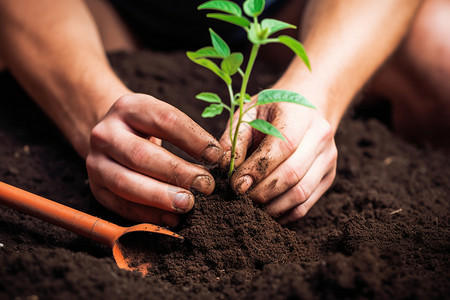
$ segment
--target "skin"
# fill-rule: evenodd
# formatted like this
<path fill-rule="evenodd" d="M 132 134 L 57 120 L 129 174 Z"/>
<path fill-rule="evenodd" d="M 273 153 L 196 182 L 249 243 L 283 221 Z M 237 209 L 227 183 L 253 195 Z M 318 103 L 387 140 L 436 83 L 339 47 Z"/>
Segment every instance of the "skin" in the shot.
<path fill-rule="evenodd" d="M 283 224 L 297 220 L 305 215 L 331 185 L 335 177 L 336 171 L 337 150 L 334 140 L 334 134 L 346 109 L 356 94 L 381 65 L 394 51 L 407 31 L 421 3 L 420 1 L 399 0 L 371 1 L 343 1 L 326 0 L 308 2 L 302 23 L 301 39 L 307 48 L 313 72 L 309 71 L 299 58 L 294 58 L 285 73 L 275 84 L 273 88 L 295 91 L 303 95 L 316 106 L 318 110 L 313 110 L 290 103 L 276 103 L 257 107 L 247 118 L 263 118 L 277 127 L 286 138 L 286 142 L 271 136 L 262 137 L 249 126 L 244 126 L 240 133 L 241 137 L 237 146 L 239 157 L 237 161 L 238 168 L 231 178 L 232 187 L 240 194 L 247 193 L 257 203 L 265 205 L 265 210 Z M 226 131 L 220 141 L 225 150 L 231 148 Z M 257 149 L 244 161 L 250 146 Z M 229 151 L 222 164 L 227 166 L 229 159 Z M 264 168 L 259 167 L 264 160 L 269 161 Z"/>
<path fill-rule="evenodd" d="M 404 138 L 415 143 L 428 143 L 443 149 L 450 150 L 450 140 L 447 135 L 450 130 L 450 88 L 448 84 L 448 78 L 450 78 L 450 60 L 446 59 L 450 56 L 450 42 L 445 37 L 450 35 L 450 0 L 426 0 L 423 4 L 408 32 L 392 57 L 378 71 L 368 86 L 368 92 L 376 94 L 391 100 L 392 110 L 392 121 L 395 131 Z"/>
<path fill-rule="evenodd" d="M 92 190 L 97 199 L 106 207 L 129 219 L 173 226 L 179 222 L 179 214 L 192 209 L 194 199 L 189 190 L 193 188 L 207 194 L 213 192 L 214 182 L 212 176 L 203 168 L 175 157 L 160 147 L 161 139 L 168 140 L 195 157 L 212 164 L 219 162 L 224 168 L 229 162 L 227 134 L 218 142 L 180 111 L 149 95 L 134 94 L 119 80 L 109 66 L 104 51 L 137 49 L 138 45 L 126 26 L 106 2 L 98 0 L 82 1 L 62 1 L 42 0 L 38 3 L 22 0 L 0 0 L 0 58 L 28 92 L 55 122 L 86 162 Z M 248 113 L 247 119 L 261 118 L 273 123 L 287 137 L 287 143 L 272 137 L 265 137 L 245 126 L 241 127 L 238 146 L 238 168 L 230 182 L 237 193 L 247 193 L 257 203 L 263 204 L 267 212 L 284 224 L 302 218 L 330 186 L 335 176 L 337 152 L 334 140 L 334 134 L 347 107 L 356 94 L 367 84 L 372 91 L 382 92 L 388 77 L 394 73 L 404 90 L 411 94 L 411 80 L 392 63 L 406 51 L 410 51 L 409 60 L 401 63 L 408 66 L 412 60 L 420 61 L 415 66 L 419 72 L 425 65 L 411 49 L 417 46 L 417 34 L 428 22 L 419 23 L 422 14 L 421 1 L 415 0 L 344 1 L 323 0 L 307 2 L 304 7 L 286 8 L 291 12 L 304 12 L 299 23 L 299 16 L 293 16 L 301 26 L 300 37 L 308 52 L 313 70 L 309 72 L 298 59 L 292 60 L 283 76 L 275 83 L 274 88 L 296 91 L 308 98 L 319 109 L 315 110 L 291 104 L 282 103 L 260 106 Z M 439 88 L 439 99 L 448 99 L 449 91 Z M 450 75 L 450 66 L 441 64 L 441 71 Z M 430 44 L 437 45 L 438 38 L 428 35 Z M 178 203 L 176 195 L 186 196 L 184 204 Z M 428 6 L 442 0 L 428 0 L 424 6 Z M 405 91 L 393 98 L 406 97 Z M 422 95 L 427 95 L 428 84 L 423 90 Z M 432 78 L 436 77 L 436 70 L 432 69 Z M 293 0 L 294 5 L 304 4 Z M 277 57 L 289 57 L 278 53 Z"/>
<path fill-rule="evenodd" d="M 129 219 L 174 226 L 179 222 L 179 214 L 189 211 L 194 206 L 194 197 L 190 190 L 195 189 L 208 195 L 214 190 L 214 180 L 210 173 L 203 168 L 176 157 L 161 147 L 161 139 L 168 140 L 195 158 L 214 164 L 221 158 L 223 151 L 215 139 L 181 111 L 151 96 L 132 93 L 117 77 L 108 63 L 95 21 L 83 1 L 60 1 L 46 0 L 35 2 L 25 0 L 11 1 L 0 1 L 0 56 L 6 66 L 34 99 L 58 126 L 81 156 L 85 158 L 92 191 L 100 203 L 119 214 Z"/>

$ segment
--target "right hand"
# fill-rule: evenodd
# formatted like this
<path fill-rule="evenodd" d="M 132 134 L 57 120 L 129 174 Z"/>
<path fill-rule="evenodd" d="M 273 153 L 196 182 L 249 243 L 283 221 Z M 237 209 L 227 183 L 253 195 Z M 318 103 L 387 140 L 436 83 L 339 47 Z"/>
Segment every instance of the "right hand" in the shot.
<path fill-rule="evenodd" d="M 216 184 L 212 176 L 204 167 L 183 160 L 161 147 L 161 140 L 167 140 L 193 157 L 214 165 L 223 156 L 223 151 L 219 143 L 208 133 L 186 115 L 174 107 L 151 96 L 142 94 L 131 94 L 120 97 L 100 122 L 92 130 L 89 155 L 85 158 L 92 192 L 102 205 L 128 219 L 140 222 L 148 222 L 175 227 L 179 221 L 179 214 L 188 212 L 194 206 L 194 197 L 190 189 L 206 194 L 212 193 Z"/>

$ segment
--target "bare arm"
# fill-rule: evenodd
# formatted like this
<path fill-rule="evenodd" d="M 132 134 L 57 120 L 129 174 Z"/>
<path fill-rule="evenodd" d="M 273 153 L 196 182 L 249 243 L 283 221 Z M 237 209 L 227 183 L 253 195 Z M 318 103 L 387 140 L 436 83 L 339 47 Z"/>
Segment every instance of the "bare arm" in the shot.
<path fill-rule="evenodd" d="M 299 58 L 294 59 L 284 74 L 273 88 L 291 90 L 302 94 L 319 109 L 315 110 L 289 103 L 276 103 L 264 106 L 259 106 L 250 112 L 251 117 L 265 119 L 280 129 L 287 141 L 270 136 L 263 137 L 248 126 L 242 128 L 237 148 L 238 157 L 236 163 L 239 167 L 231 179 L 233 186 L 238 193 L 247 193 L 256 202 L 265 205 L 265 210 L 271 215 L 278 218 L 281 223 L 291 222 L 303 217 L 331 185 L 335 177 L 336 171 L 337 151 L 334 140 L 334 134 L 343 115 L 354 96 L 395 49 L 406 32 L 422 1 L 416 0 L 316 0 L 308 2 L 304 18 L 301 22 L 301 36 L 311 62 L 312 72 L 307 69 Z M 223 146 L 226 151 L 230 146 L 225 132 L 221 140 Z M 256 150 L 246 159 L 249 146 Z M 263 163 L 265 167 L 257 167 Z"/>
<path fill-rule="evenodd" d="M 311 62 L 313 72 L 308 71 L 298 58 L 294 59 L 287 71 L 275 86 L 297 91 L 309 97 L 322 112 L 335 131 L 342 116 L 352 99 L 374 73 L 392 53 L 396 48 L 406 33 L 422 2 L 421 0 L 390 0 L 370 1 L 348 0 L 343 1 L 330 0 L 308 1 L 304 17 L 300 24 L 301 32 L 301 38 L 308 52 Z"/>
<path fill-rule="evenodd" d="M 94 21 L 90 15 L 83 1 L 72 0 L 64 1 L 43 0 L 39 1 L 15 0 L 16 1 L 0 0 L 0 40 L 0 54 L 9 69 L 30 95 L 43 109 L 57 125 L 67 137 L 81 156 L 86 157 L 88 153 L 90 132 L 94 126 L 120 96 L 130 92 L 111 70 L 103 49 Z"/>
<path fill-rule="evenodd" d="M 95 23 L 82 0 L 42 0 L 38 1 L 18 0 L 0 0 L 0 55 L 7 67 L 27 91 L 64 133 L 80 155 L 85 158 L 92 192 L 104 206 L 129 219 L 173 226 L 179 221 L 178 213 L 185 213 L 193 207 L 194 197 L 190 190 L 194 189 L 209 195 L 214 189 L 214 179 L 207 170 L 177 157 L 161 147 L 161 139 L 167 140 L 192 156 L 208 163 L 216 163 L 223 153 L 218 142 L 185 114 L 170 105 L 151 96 L 131 93 L 117 77 L 109 65 Z"/>

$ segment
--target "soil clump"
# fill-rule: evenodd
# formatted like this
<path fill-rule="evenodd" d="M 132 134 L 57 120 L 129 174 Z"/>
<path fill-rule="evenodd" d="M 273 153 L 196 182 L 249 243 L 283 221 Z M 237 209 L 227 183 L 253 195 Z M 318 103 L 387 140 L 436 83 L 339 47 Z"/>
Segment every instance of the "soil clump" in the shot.
<path fill-rule="evenodd" d="M 414 299 L 450 299 L 450 240 L 449 227 L 450 189 L 450 160 L 448 153 L 423 145 L 411 145 L 392 133 L 384 120 L 389 111 L 357 105 L 348 112 L 336 135 L 339 154 L 337 177 L 332 187 L 303 219 L 286 227 L 281 226 L 245 197 L 236 197 L 224 180 L 217 180 L 215 192 L 211 196 L 196 195 L 195 207 L 175 231 L 183 236 L 184 240 L 159 241 L 153 238 L 148 241 L 149 261 L 155 263 L 149 276 L 117 269 L 109 248 L 46 223 L 4 207 L 0 205 L 0 299 L 77 299 L 98 298 L 121 299 Z M 0 180 L 123 226 L 133 224 L 102 208 L 91 194 L 83 160 L 78 156 L 53 125 L 7 72 L 0 73 L 0 142 Z M 176 106 L 218 138 L 225 125 L 225 116 L 215 119 L 201 119 L 200 113 L 204 107 L 194 96 L 201 91 L 221 92 L 223 83 L 208 72 L 192 65 L 182 53 L 163 53 L 144 51 L 133 54 L 116 53 L 110 56 L 112 66 L 132 90 L 151 94 Z M 255 80 L 250 88 L 252 94 L 272 84 L 276 77 L 267 66 L 260 65 L 255 68 Z M 172 145 L 164 144 L 168 149 L 191 160 Z"/>

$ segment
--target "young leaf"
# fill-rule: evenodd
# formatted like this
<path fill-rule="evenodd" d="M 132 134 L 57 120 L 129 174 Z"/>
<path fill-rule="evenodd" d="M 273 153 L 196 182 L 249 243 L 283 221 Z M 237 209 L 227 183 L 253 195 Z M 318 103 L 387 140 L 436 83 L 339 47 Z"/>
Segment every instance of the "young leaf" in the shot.
<path fill-rule="evenodd" d="M 232 53 L 222 61 L 221 65 L 221 69 L 227 74 L 231 76 L 235 74 L 236 73 L 243 62 L 243 55 L 240 53 Z"/>
<path fill-rule="evenodd" d="M 268 122 L 264 120 L 260 119 L 256 119 L 248 123 L 249 125 L 255 129 L 262 132 L 263 133 L 282 139 L 284 141 L 286 140 L 284 136 L 281 133 L 275 126 Z"/>
<path fill-rule="evenodd" d="M 251 23 L 248 31 L 247 34 L 249 41 L 253 43 L 254 44 L 266 44 L 269 30 L 268 29 L 262 30 L 261 30 L 258 25 L 259 24 Z"/>
<path fill-rule="evenodd" d="M 200 10 L 205 9 L 217 10 L 225 12 L 239 17 L 243 14 L 239 5 L 231 1 L 215 0 L 211 1 L 209 1 L 202 4 L 196 9 Z"/>
<path fill-rule="evenodd" d="M 303 96 L 295 92 L 285 90 L 269 89 L 261 91 L 258 95 L 256 105 L 264 105 L 269 103 L 280 102 L 287 102 L 299 104 L 305 106 L 312 108 L 316 107 L 311 103 Z"/>
<path fill-rule="evenodd" d="M 217 94 L 209 92 L 203 92 L 197 95 L 196 94 L 196 99 L 197 99 L 211 103 L 222 103 L 221 99 Z"/>
<path fill-rule="evenodd" d="M 215 63 L 210 60 L 206 58 L 192 58 L 190 53 L 188 51 L 187 55 L 192 61 L 212 71 L 213 72 L 223 80 L 224 80 L 227 85 L 231 84 L 231 80 L 230 76 L 222 71 Z"/>
<path fill-rule="evenodd" d="M 260 15 L 263 11 L 265 6 L 265 0 L 246 0 L 243 5 L 244 11 L 249 17 L 256 17 Z"/>
<path fill-rule="evenodd" d="M 190 51 L 187 53 L 189 58 L 193 59 L 200 58 L 221 58 L 221 57 L 213 47 L 209 46 L 205 47 L 204 47 L 194 52 L 192 51 Z"/>
<path fill-rule="evenodd" d="M 214 48 L 220 56 L 224 58 L 230 55 L 230 49 L 226 42 L 210 28 L 210 30 L 209 28 L 212 44 Z"/>
<path fill-rule="evenodd" d="M 290 28 L 294 29 L 297 27 L 293 25 L 285 22 L 274 19 L 266 18 L 261 21 L 261 27 L 264 29 L 268 29 L 268 36 L 269 36 L 276 32 L 286 29 Z"/>
<path fill-rule="evenodd" d="M 239 105 L 239 101 L 240 93 L 236 93 L 234 97 L 234 100 L 233 101 L 235 105 Z M 251 96 L 247 93 L 245 93 L 244 99 L 244 103 L 248 103 L 251 102 Z"/>
<path fill-rule="evenodd" d="M 207 118 L 214 117 L 221 114 L 223 110 L 223 104 L 212 104 L 205 108 L 201 116 L 204 118 Z"/>
<path fill-rule="evenodd" d="M 279 42 L 289 47 L 296 55 L 300 57 L 308 68 L 310 71 L 311 69 L 309 61 L 307 54 L 302 44 L 298 41 L 290 36 L 282 35 L 277 38 Z"/>
<path fill-rule="evenodd" d="M 224 21 L 244 28 L 244 29 L 249 27 L 250 26 L 250 22 L 247 18 L 239 16 L 230 15 L 218 13 L 210 13 L 206 15 L 207 17 L 216 19 Z"/>

